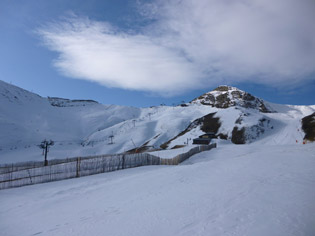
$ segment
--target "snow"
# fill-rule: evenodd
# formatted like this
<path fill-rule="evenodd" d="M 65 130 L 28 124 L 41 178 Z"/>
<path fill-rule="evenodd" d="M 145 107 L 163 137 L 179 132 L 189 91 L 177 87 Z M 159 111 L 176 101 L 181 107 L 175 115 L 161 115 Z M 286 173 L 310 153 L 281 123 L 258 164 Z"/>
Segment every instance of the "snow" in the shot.
<path fill-rule="evenodd" d="M 0 163 L 6 163 L 33 160 L 42 160 L 41 151 L 37 146 L 44 139 L 53 139 L 55 143 L 48 155 L 48 159 L 123 152 L 143 145 L 157 147 L 175 137 L 193 121 L 210 113 L 216 112 L 215 116 L 220 118 L 221 126 L 218 133 L 225 133 L 230 137 L 234 127 L 251 127 L 257 125 L 261 119 L 266 119 L 270 127 L 264 127 L 266 132 L 254 138 L 252 144 L 242 145 L 234 145 L 228 140 L 216 140 L 218 148 L 195 155 L 178 166 L 153 166 L 141 167 L 81 178 L 4 190 L 0 190 L 0 235 L 13 236 L 18 235 L 138 235 L 228 235 L 257 236 L 264 235 L 312 236 L 315 231 L 315 143 L 302 145 L 304 134 L 301 129 L 301 119 L 315 112 L 315 106 L 298 106 L 263 103 L 277 113 L 261 113 L 257 110 L 237 106 L 223 109 L 200 105 L 198 101 L 185 107 L 171 107 L 165 106 L 141 108 L 99 104 L 91 101 L 76 101 L 57 98 L 47 99 L 22 89 L 0 81 Z M 150 153 L 163 158 L 171 158 L 192 148 L 192 139 L 204 133 L 198 126 L 171 141 L 169 147 L 189 143 L 181 148 Z M 109 135 L 114 135 L 114 144 L 108 144 Z M 50 106 L 52 101 L 63 106 Z M 234 123 L 241 116 L 241 124 Z M 218 96 L 220 91 L 213 91 Z"/>
<path fill-rule="evenodd" d="M 219 117 L 220 118 L 221 126 L 218 132 L 219 133 L 226 133 L 230 138 L 233 129 L 235 125 L 235 121 L 240 117 L 241 113 L 242 112 L 238 109 L 235 109 L 235 107 L 231 107 L 226 109 L 221 109 L 216 115 L 215 117 Z"/>
<path fill-rule="evenodd" d="M 49 100 L 27 91 L 1 81 L 0 83 L 0 163 L 8 163 L 24 161 L 35 161 L 42 160 L 41 150 L 37 146 L 45 139 L 56 141 L 51 148 L 47 159 L 51 159 L 106 154 L 121 153 L 142 145 L 146 143 L 150 146 L 158 147 L 165 142 L 174 137 L 183 130 L 194 120 L 209 113 L 216 109 L 197 105 L 193 105 L 188 108 L 163 106 L 147 108 L 140 108 L 111 105 L 106 105 L 90 102 L 74 102 L 68 99 L 64 107 L 51 106 Z M 114 144 L 108 145 L 110 135 L 114 135 Z M 55 102 L 60 101 L 64 100 L 54 98 Z"/>
<path fill-rule="evenodd" d="M 213 108 L 206 108 L 195 105 L 190 109 L 183 107 L 169 107 L 165 106 L 152 108 L 142 108 L 141 113 L 138 118 L 124 121 L 126 122 L 117 124 L 105 130 L 105 129 L 99 132 L 94 133 L 87 138 L 87 142 L 96 142 L 103 141 L 103 145 L 99 149 L 107 153 L 119 152 L 123 152 L 140 146 L 149 141 L 147 145 L 152 146 L 159 147 L 161 144 L 174 137 L 183 130 L 194 120 L 208 113 Z M 112 146 L 116 148 L 108 151 L 108 147 L 104 146 L 104 142 L 111 133 L 115 135 L 115 144 Z"/>
<path fill-rule="evenodd" d="M 176 107 L 162 106 L 147 108 L 139 108 L 100 104 L 91 102 L 74 102 L 67 99 L 65 107 L 51 106 L 49 100 L 27 91 L 0 81 L 0 163 L 8 163 L 32 160 L 36 161 L 44 159 L 38 146 L 44 139 L 52 139 L 56 143 L 51 148 L 47 158 L 51 159 L 104 154 L 120 153 L 145 145 L 157 148 L 162 144 L 177 136 L 181 131 L 185 130 L 192 121 L 205 115 L 216 112 L 215 116 L 220 118 L 221 126 L 218 133 L 226 134 L 231 138 L 232 131 L 235 126 L 246 127 L 257 125 L 260 119 L 265 118 L 269 119 L 274 129 L 264 133 L 253 141 L 265 144 L 289 144 L 302 143 L 304 135 L 301 129 L 300 120 L 305 116 L 311 114 L 315 111 L 315 106 L 296 106 L 272 104 L 265 102 L 268 107 L 278 113 L 261 113 L 254 109 L 247 109 L 240 107 L 230 107 L 226 109 L 222 109 L 196 104 L 191 104 L 187 107 Z M 203 133 L 198 126 L 169 143 L 169 148 L 189 142 Z M 158 152 L 165 158 L 171 158 L 174 151 Z M 114 144 L 108 145 L 110 135 L 114 135 Z M 242 116 L 242 125 L 235 124 L 235 120 Z M 55 103 L 64 100 L 54 98 Z M 236 88 L 231 88 L 230 92 L 236 90 Z"/>
<path fill-rule="evenodd" d="M 257 136 L 254 129 L 251 141 L 266 144 L 302 144 L 304 134 L 301 129 L 301 118 L 315 112 L 315 106 L 301 106 L 281 105 L 263 102 L 278 113 L 261 113 L 256 109 L 243 108 L 238 106 L 223 109 L 191 103 L 186 107 L 175 107 L 163 106 L 144 108 L 140 108 L 110 105 L 104 105 L 89 101 L 74 100 L 68 100 L 57 98 L 44 98 L 32 93 L 1 81 L 0 82 L 0 163 L 7 163 L 44 160 L 38 145 L 45 139 L 56 141 L 51 148 L 47 159 L 52 159 L 105 154 L 121 153 L 144 145 L 158 148 L 162 144 L 172 139 L 188 127 L 191 122 L 210 113 L 216 112 L 215 116 L 220 118 L 221 126 L 218 133 L 227 134 L 230 139 L 235 125 L 240 128 L 258 125 L 260 119 L 264 118 L 270 120 L 269 127 L 264 127 L 266 132 Z M 190 145 L 193 139 L 204 133 L 198 125 L 197 127 L 171 141 L 167 147 L 171 148 L 177 145 L 185 145 L 188 141 Z M 159 155 L 165 158 L 172 158 L 175 151 L 159 151 Z M 51 106 L 52 99 L 54 103 L 59 103 L 64 107 Z M 243 124 L 234 123 L 240 116 Z M 113 134 L 113 144 L 109 145 L 109 138 Z M 238 89 L 231 86 L 229 93 Z M 222 93 L 217 90 L 209 93 Z"/>
<path fill-rule="evenodd" d="M 315 171 L 315 144 L 299 145 L 240 145 L 224 144 L 213 150 L 197 154 L 178 166 L 160 166 L 142 167 L 81 178 L 0 191 L 0 222 L 1 234 L 6 236 L 35 235 L 68 235 L 127 235 L 131 236 L 160 235 L 204 235 L 263 236 L 267 235 L 306 236 L 314 235 L 315 229 Z"/>
<path fill-rule="evenodd" d="M 301 127 L 301 119 L 306 116 L 315 112 L 315 106 L 302 106 L 284 105 L 274 104 L 268 103 L 272 108 L 278 111 L 277 113 L 267 113 L 263 115 L 271 120 L 275 123 L 273 132 L 271 132 L 267 135 L 266 135 L 261 139 L 257 141 L 257 144 L 271 144 L 275 145 L 284 144 L 303 144 L 304 133 Z"/>
<path fill-rule="evenodd" d="M 197 146 L 190 143 L 189 145 L 186 145 L 182 147 L 174 149 L 162 150 L 151 152 L 149 153 L 152 155 L 163 158 L 167 159 L 171 159 L 175 157 L 180 154 L 185 153 L 189 151 L 193 148 Z"/>

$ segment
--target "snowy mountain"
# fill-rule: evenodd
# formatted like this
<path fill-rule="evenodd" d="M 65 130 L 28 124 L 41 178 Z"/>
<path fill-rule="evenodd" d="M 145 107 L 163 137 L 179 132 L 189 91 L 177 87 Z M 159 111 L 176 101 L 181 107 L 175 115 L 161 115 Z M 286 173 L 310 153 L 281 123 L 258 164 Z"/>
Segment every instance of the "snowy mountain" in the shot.
<path fill-rule="evenodd" d="M 213 107 L 222 108 L 226 108 L 236 106 L 247 108 L 257 109 L 261 112 L 265 113 L 272 112 L 272 108 L 266 104 L 263 100 L 253 96 L 251 94 L 234 87 L 224 85 L 218 87 L 212 91 L 206 93 L 190 102 L 193 104 L 197 104 L 208 105 Z"/>
<path fill-rule="evenodd" d="M 213 112 L 195 120 L 183 131 L 176 137 L 164 144 L 165 147 L 173 147 L 182 143 L 191 137 L 195 137 L 197 133 L 203 133 L 212 132 L 216 134 L 217 138 L 230 140 L 236 144 L 242 144 L 256 142 L 262 142 L 275 144 L 284 143 L 302 143 L 304 134 L 301 128 L 301 119 L 307 115 L 311 114 L 314 110 L 315 106 L 297 106 L 273 104 L 265 101 L 237 88 L 228 86 L 219 86 L 219 87 L 198 97 L 190 102 L 188 106 L 199 105 L 205 107 L 211 107 Z M 277 138 L 273 138 L 276 134 Z"/>
<path fill-rule="evenodd" d="M 142 150 L 154 150 L 162 148 L 169 149 L 186 145 L 191 145 L 193 139 L 206 132 L 214 132 L 218 139 L 226 139 L 235 143 L 292 144 L 301 143 L 305 135 L 301 126 L 301 119 L 315 112 L 315 106 L 295 106 L 271 104 L 236 88 L 227 86 L 222 86 L 195 99 L 184 106 L 161 106 L 146 108 L 140 108 L 111 105 L 103 105 L 91 100 L 73 100 L 51 97 L 45 98 L 7 83 L 0 80 L 0 163 L 33 160 L 42 160 L 41 152 L 37 145 L 45 139 L 56 141 L 50 151 L 49 158 L 61 158 L 111 153 L 119 153 L 129 151 L 136 148 Z"/>

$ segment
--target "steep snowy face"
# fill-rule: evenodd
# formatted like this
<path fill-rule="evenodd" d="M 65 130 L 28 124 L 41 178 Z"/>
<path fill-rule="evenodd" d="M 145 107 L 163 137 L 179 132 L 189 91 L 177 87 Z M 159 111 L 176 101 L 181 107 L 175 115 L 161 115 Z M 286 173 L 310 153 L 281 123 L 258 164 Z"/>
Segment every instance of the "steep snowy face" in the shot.
<path fill-rule="evenodd" d="M 44 98 L 38 95 L 4 82 L 0 80 L 0 160 L 8 154 L 8 157 L 13 151 L 20 152 L 18 159 L 23 160 L 22 156 L 29 155 L 33 156 L 40 155 L 37 145 L 44 139 L 55 141 L 54 150 L 60 150 L 60 156 L 76 156 L 76 152 L 80 152 L 81 144 L 88 137 L 92 134 L 108 128 L 129 119 L 137 119 L 142 110 L 138 108 L 110 105 L 103 105 L 93 101 L 85 100 L 72 100 L 56 98 Z M 68 155 L 65 150 L 70 150 Z M 12 154 L 14 159 L 17 154 Z M 9 157 L 6 162 L 11 162 Z"/>
<path fill-rule="evenodd" d="M 3 105 L 7 105 L 11 106 L 14 105 L 19 105 L 31 103 L 40 103 L 44 102 L 45 99 L 38 95 L 13 85 L 4 82 L 0 80 L 0 106 Z"/>
<path fill-rule="evenodd" d="M 238 106 L 246 108 L 250 108 L 259 110 L 261 112 L 268 113 L 273 112 L 271 108 L 266 105 L 263 100 L 251 95 L 251 94 L 241 90 L 235 87 L 227 86 L 223 85 L 218 87 L 212 91 L 206 93 L 190 102 L 193 104 L 199 104 L 206 105 L 218 108 L 228 108 L 234 106 Z"/>

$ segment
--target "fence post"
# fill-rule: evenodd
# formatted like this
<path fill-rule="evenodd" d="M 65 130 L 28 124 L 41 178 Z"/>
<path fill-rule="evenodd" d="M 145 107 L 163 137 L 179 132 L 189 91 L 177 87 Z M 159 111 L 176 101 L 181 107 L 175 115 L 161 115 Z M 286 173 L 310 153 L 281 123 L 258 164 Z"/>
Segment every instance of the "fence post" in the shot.
<path fill-rule="evenodd" d="M 80 157 L 77 158 L 76 169 L 76 177 L 80 177 Z"/>
<path fill-rule="evenodd" d="M 122 157 L 122 169 L 125 169 L 125 154 L 123 154 Z"/>
<path fill-rule="evenodd" d="M 33 184 L 32 182 L 31 175 L 29 169 L 27 169 L 29 175 L 30 183 Z"/>

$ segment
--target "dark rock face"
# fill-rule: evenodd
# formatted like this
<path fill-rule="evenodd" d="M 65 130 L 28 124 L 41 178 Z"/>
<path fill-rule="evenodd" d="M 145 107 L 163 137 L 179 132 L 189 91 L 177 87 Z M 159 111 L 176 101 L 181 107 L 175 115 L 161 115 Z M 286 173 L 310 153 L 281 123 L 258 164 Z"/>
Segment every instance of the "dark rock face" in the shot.
<path fill-rule="evenodd" d="M 311 141 L 315 141 L 315 113 L 312 114 L 303 118 L 302 121 L 302 128 L 305 133 L 304 139 Z"/>
<path fill-rule="evenodd" d="M 240 129 L 237 129 L 239 128 L 235 126 L 233 129 L 232 133 L 232 137 L 231 141 L 235 144 L 245 144 L 246 142 L 245 133 L 245 129 L 244 127 Z"/>
<path fill-rule="evenodd" d="M 248 93 L 246 93 L 243 95 L 243 99 L 246 101 L 254 101 L 255 99 L 255 97 Z"/>
<path fill-rule="evenodd" d="M 233 98 L 237 99 L 242 98 L 241 92 L 239 91 L 232 91 L 231 93 Z"/>
<path fill-rule="evenodd" d="M 215 99 L 216 100 L 214 96 L 211 94 L 206 94 L 202 95 L 194 100 L 193 101 L 201 100 L 200 101 L 200 103 L 203 105 L 209 105 L 215 103 Z"/>
<path fill-rule="evenodd" d="M 214 115 L 217 113 L 211 113 L 201 118 L 200 119 L 201 126 L 201 130 L 206 133 L 211 133 L 212 131 L 215 135 L 217 133 L 221 125 L 220 120 L 219 118 L 215 118 Z"/>
<path fill-rule="evenodd" d="M 270 120 L 265 118 L 263 118 L 258 121 L 258 124 L 248 127 L 242 127 L 240 130 L 236 125 L 234 128 L 232 132 L 232 136 L 231 141 L 236 144 L 242 144 L 249 143 L 254 140 L 258 138 L 263 134 L 264 134 L 266 130 L 271 129 L 273 129 L 273 127 Z M 235 124 L 242 124 L 242 117 L 239 117 L 235 122 Z"/>
<path fill-rule="evenodd" d="M 165 143 L 163 143 L 160 147 L 164 149 L 169 147 L 167 146 L 174 140 L 190 131 L 195 128 L 199 126 L 202 131 L 206 133 L 212 132 L 216 134 L 221 126 L 220 119 L 213 116 L 217 113 L 211 113 L 207 115 L 197 119 L 192 122 L 185 130 L 180 133 L 175 137 Z M 224 137 L 224 135 L 221 136 Z M 227 138 L 228 137 L 224 138 L 227 139 Z"/>
<path fill-rule="evenodd" d="M 216 91 L 228 91 L 229 90 L 229 86 L 228 86 L 222 85 L 224 86 L 220 86 L 213 90 Z"/>
<path fill-rule="evenodd" d="M 271 111 L 267 108 L 263 102 L 259 105 L 259 110 L 264 113 L 272 113 L 272 111 Z"/>
<path fill-rule="evenodd" d="M 226 134 L 219 133 L 217 136 L 218 138 L 226 140 L 228 139 L 228 135 Z"/>
<path fill-rule="evenodd" d="M 234 105 L 233 102 L 231 102 L 230 98 L 229 98 L 227 93 L 223 93 L 225 94 L 220 94 L 220 95 L 216 97 L 216 101 L 215 106 L 218 108 L 227 108 Z"/>
<path fill-rule="evenodd" d="M 264 101 L 260 99 L 255 97 L 249 93 L 245 92 L 233 87 L 227 86 L 219 86 L 219 87 L 210 92 L 206 93 L 190 102 L 193 103 L 199 103 L 203 105 L 206 105 L 219 108 L 226 108 L 234 106 L 240 106 L 246 108 L 250 108 L 259 110 L 261 112 L 266 113 L 273 112 L 268 109 L 264 103 Z"/>

